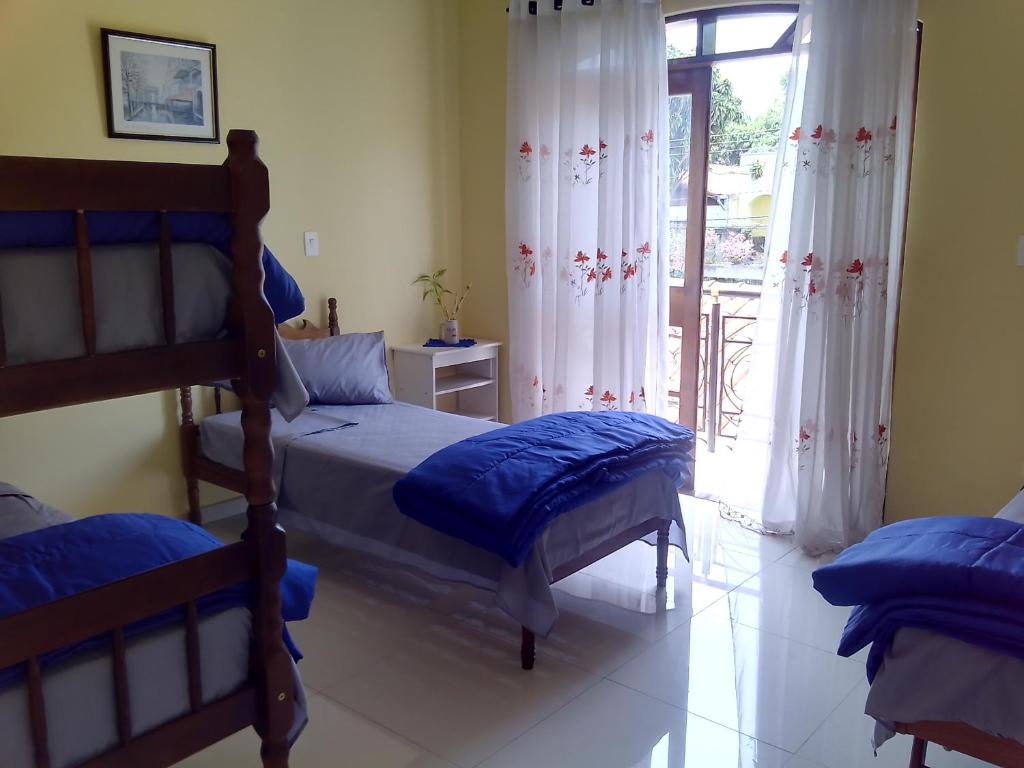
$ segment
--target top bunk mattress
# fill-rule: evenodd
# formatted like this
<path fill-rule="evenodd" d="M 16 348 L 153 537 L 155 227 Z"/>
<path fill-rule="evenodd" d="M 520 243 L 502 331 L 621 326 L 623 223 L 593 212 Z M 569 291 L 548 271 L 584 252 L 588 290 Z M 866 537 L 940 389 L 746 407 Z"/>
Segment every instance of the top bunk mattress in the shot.
<path fill-rule="evenodd" d="M 86 355 L 81 317 L 76 249 L 72 247 L 0 248 L 0 312 L 6 344 L 6 364 L 14 365 L 79 357 Z M 154 243 L 131 243 L 91 247 L 96 323 L 96 351 L 100 354 L 159 346 L 165 344 L 158 245 Z M 176 343 L 214 339 L 223 334 L 229 300 L 233 291 L 231 261 L 213 246 L 200 243 L 174 243 L 172 249 Z"/>
<path fill-rule="evenodd" d="M 90 253 L 96 321 L 96 351 L 101 354 L 165 345 L 158 243 L 166 226 L 171 243 L 176 343 L 210 340 L 223 335 L 229 301 L 233 292 L 232 227 L 228 216 L 211 213 L 168 213 L 164 219 L 156 213 L 136 212 L 85 212 L 84 225 Z M 74 213 L 0 211 L 0 312 L 6 344 L 6 366 L 79 357 L 85 354 L 80 304 L 77 258 L 78 227 Z M 262 256 L 264 275 L 263 291 L 278 324 L 302 313 L 305 303 L 296 282 L 265 247 Z"/>

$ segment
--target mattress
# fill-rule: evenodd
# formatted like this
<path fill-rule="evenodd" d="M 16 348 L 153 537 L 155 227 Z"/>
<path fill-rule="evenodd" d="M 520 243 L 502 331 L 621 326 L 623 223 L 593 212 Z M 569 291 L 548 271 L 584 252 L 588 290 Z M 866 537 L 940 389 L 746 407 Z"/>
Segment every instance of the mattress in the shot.
<path fill-rule="evenodd" d="M 397 402 L 389 405 L 313 406 L 288 425 L 278 413 L 272 414 L 272 436 L 275 443 L 275 478 L 278 484 L 280 517 L 285 524 L 314 533 L 341 546 L 362 550 L 395 562 L 419 568 L 440 579 L 468 583 L 495 593 L 497 605 L 538 634 L 547 635 L 559 615 L 550 586 L 552 571 L 586 551 L 653 517 L 677 522 L 672 541 L 686 551 L 677 489 L 663 472 L 654 472 L 556 519 L 535 544 L 524 565 L 514 568 L 499 556 L 425 526 L 400 513 L 392 498 L 393 483 L 430 455 L 451 443 L 501 427 L 492 423 Z M 242 467 L 242 435 L 238 413 L 228 413 L 206 418 L 200 426 L 202 451 L 207 458 L 237 469 Z"/>
<path fill-rule="evenodd" d="M 876 748 L 894 735 L 894 722 L 909 723 L 919 721 L 957 721 L 966 723 L 984 732 L 1024 742 L 1024 661 L 952 638 L 915 628 L 905 628 L 898 631 L 870 688 L 864 712 L 876 720 L 874 743 Z"/>
<path fill-rule="evenodd" d="M 46 248 L 13 248 L 0 250 L 0 299 L 8 365 L 81 357 L 85 354 L 78 288 L 76 249 L 67 247 Z M 158 247 L 154 242 L 91 247 L 96 326 L 96 347 L 99 354 L 157 346 L 165 344 Z M 172 246 L 176 343 L 213 339 L 222 334 L 232 291 L 232 263 L 213 246 L 196 243 L 179 243 Z"/>
<path fill-rule="evenodd" d="M 101 648 L 80 652 L 63 661 L 44 667 L 42 675 L 50 756 L 52 768 L 69 768 L 118 744 L 118 733 L 111 652 Z M 139 735 L 190 711 L 185 633 L 179 625 L 144 632 L 125 641 L 130 709 L 133 734 Z M 237 691 L 249 678 L 251 614 L 246 608 L 233 608 L 199 619 L 199 637 L 201 676 L 204 702 L 211 702 Z M 35 764 L 27 690 L 22 680 L 0 686 L 0 763 L 6 768 L 33 768 Z M 10 507 L 0 510 L 0 539 L 27 531 L 39 525 L 27 525 L 23 514 L 10 514 Z M 291 735 L 295 739 L 307 721 L 303 687 L 293 664 L 296 696 L 296 715 Z M 45 506 L 33 519 L 56 524 L 72 519 Z"/>
<path fill-rule="evenodd" d="M 8 366 L 85 356 L 79 295 L 76 250 L 66 247 L 0 249 L 0 310 Z M 96 327 L 96 350 L 98 354 L 163 346 L 165 342 L 158 246 L 152 242 L 91 247 Z M 172 250 L 176 344 L 215 339 L 223 335 L 229 303 L 233 293 L 232 262 L 214 246 L 198 243 L 173 243 Z M 299 413 L 309 398 L 279 338 L 276 343 L 278 366 L 275 400 L 282 412 L 290 416 Z"/>

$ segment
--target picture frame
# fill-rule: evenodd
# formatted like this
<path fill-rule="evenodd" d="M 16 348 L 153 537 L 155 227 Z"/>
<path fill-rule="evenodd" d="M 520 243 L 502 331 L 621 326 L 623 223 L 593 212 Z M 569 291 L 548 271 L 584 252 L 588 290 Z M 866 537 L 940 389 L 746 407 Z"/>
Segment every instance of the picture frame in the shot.
<path fill-rule="evenodd" d="M 107 113 L 107 130 L 109 138 L 216 143 L 220 142 L 216 60 L 216 45 L 209 43 L 135 33 L 103 28 L 101 34 Z"/>

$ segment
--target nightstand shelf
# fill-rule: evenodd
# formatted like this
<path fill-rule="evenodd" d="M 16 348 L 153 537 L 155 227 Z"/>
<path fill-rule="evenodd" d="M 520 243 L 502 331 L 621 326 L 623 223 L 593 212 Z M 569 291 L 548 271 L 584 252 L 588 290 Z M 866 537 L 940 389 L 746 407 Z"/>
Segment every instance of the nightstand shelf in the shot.
<path fill-rule="evenodd" d="M 501 343 L 482 340 L 472 347 L 427 347 L 412 345 L 395 347 L 393 351 L 394 371 L 396 378 L 396 396 L 398 400 L 433 409 L 445 410 L 471 418 L 498 421 L 498 353 Z"/>
<path fill-rule="evenodd" d="M 453 374 L 455 375 L 437 377 L 435 385 L 435 393 L 439 395 L 468 390 L 477 387 L 490 385 L 495 381 L 492 378 L 467 374 Z"/>

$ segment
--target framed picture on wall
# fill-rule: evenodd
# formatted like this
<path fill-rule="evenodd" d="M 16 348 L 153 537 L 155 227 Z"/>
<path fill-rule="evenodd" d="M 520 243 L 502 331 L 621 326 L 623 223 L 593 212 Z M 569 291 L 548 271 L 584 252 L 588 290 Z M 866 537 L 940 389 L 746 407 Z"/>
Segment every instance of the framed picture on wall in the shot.
<path fill-rule="evenodd" d="M 218 143 L 220 139 L 217 96 L 216 48 L 213 44 L 101 29 L 107 109 L 108 137 L 121 138 Z"/>

